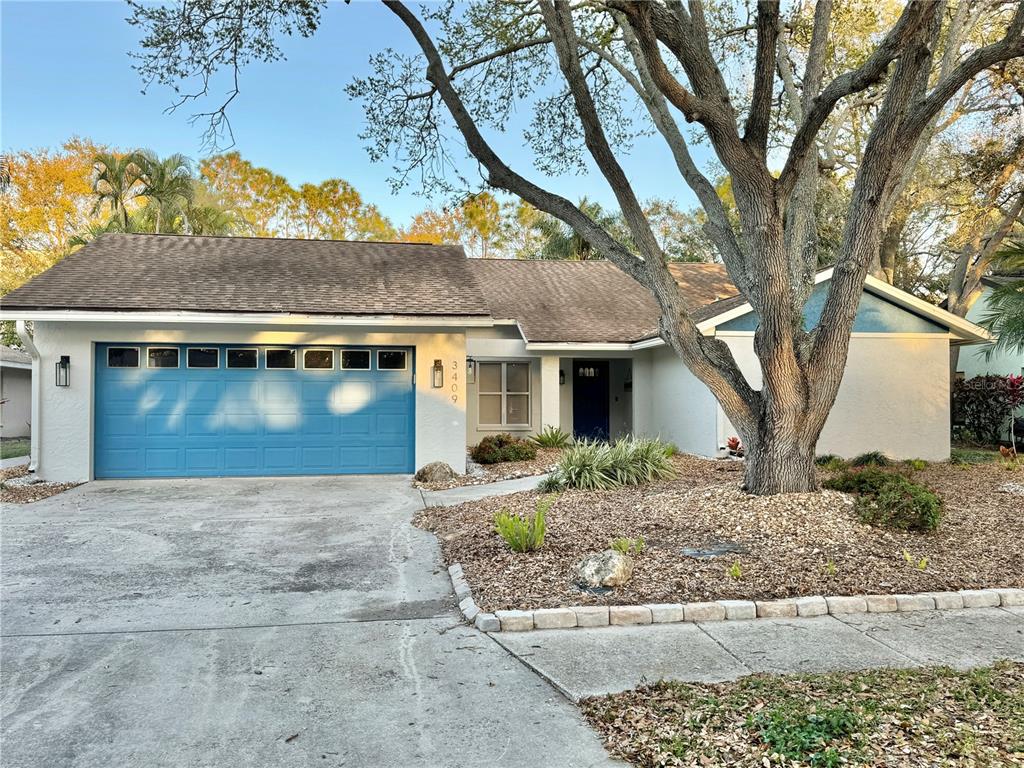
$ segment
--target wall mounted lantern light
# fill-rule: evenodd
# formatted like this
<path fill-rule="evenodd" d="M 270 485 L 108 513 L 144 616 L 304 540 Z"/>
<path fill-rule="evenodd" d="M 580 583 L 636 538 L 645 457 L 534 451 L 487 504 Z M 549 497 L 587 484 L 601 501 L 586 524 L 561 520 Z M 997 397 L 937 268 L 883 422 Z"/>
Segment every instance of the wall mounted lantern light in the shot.
<path fill-rule="evenodd" d="M 564 386 L 565 382 L 565 374 L 564 370 L 560 370 L 559 373 L 559 384 Z"/>
<path fill-rule="evenodd" d="M 466 381 L 471 384 L 475 382 L 476 365 L 474 360 L 471 358 L 467 358 L 467 364 Z"/>
<path fill-rule="evenodd" d="M 433 363 L 432 372 L 432 388 L 443 388 L 443 361 L 440 359 L 435 359 Z"/>
<path fill-rule="evenodd" d="M 70 380 L 70 357 L 66 355 L 62 355 L 56 364 L 55 369 L 55 382 L 57 387 L 68 387 Z"/>

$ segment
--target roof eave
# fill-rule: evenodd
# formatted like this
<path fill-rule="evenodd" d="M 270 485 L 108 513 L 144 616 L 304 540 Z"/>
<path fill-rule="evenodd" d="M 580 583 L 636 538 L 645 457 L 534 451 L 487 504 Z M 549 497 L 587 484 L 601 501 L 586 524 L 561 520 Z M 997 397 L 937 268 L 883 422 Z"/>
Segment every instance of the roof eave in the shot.
<path fill-rule="evenodd" d="M 55 309 L 5 309 L 3 318 L 44 322 L 91 322 L 274 325 L 380 326 L 409 327 L 453 326 L 462 327 L 491 327 L 495 321 L 487 314 L 460 315 L 352 314 L 338 314 L 254 312 L 208 312 L 161 310 L 156 311 Z"/>

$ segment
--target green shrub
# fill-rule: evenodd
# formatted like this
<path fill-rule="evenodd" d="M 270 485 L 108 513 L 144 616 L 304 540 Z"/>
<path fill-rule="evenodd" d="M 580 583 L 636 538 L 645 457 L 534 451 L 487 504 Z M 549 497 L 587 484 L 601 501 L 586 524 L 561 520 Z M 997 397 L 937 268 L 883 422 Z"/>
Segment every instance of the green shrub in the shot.
<path fill-rule="evenodd" d="M 893 463 L 891 459 L 883 453 L 879 451 L 871 451 L 858 455 L 850 460 L 850 465 L 855 467 L 872 466 L 880 466 L 882 467 L 889 466 Z"/>
<path fill-rule="evenodd" d="M 548 425 L 540 432 L 530 439 L 538 446 L 546 448 L 564 448 L 569 446 L 572 442 L 572 436 L 567 432 L 556 426 Z"/>
<path fill-rule="evenodd" d="M 941 520 L 943 507 L 942 501 L 936 493 L 902 475 L 872 467 L 859 470 L 849 470 L 826 480 L 823 484 L 826 488 L 858 495 L 856 509 L 862 521 L 871 525 L 901 530 L 924 531 L 936 530 Z"/>
<path fill-rule="evenodd" d="M 552 472 L 540 480 L 536 488 L 543 493 L 555 493 L 564 490 L 565 484 L 561 476 L 556 472 Z"/>
<path fill-rule="evenodd" d="M 911 470 L 918 471 L 922 471 L 928 467 L 928 463 L 926 460 L 918 459 L 909 459 L 904 462 Z"/>
<path fill-rule="evenodd" d="M 632 538 L 624 537 L 620 537 L 609 542 L 609 547 L 613 550 L 622 554 L 629 555 L 639 555 L 644 551 L 645 545 L 644 541 L 642 537 Z"/>
<path fill-rule="evenodd" d="M 847 462 L 839 456 L 832 454 L 824 454 L 826 455 L 817 456 L 814 463 L 823 470 L 831 472 L 835 472 L 848 468 Z"/>
<path fill-rule="evenodd" d="M 531 442 L 506 433 L 485 437 L 470 452 L 471 458 L 478 463 L 483 464 L 530 460 L 536 457 L 536 446 Z"/>
<path fill-rule="evenodd" d="M 671 442 L 667 442 L 663 444 L 664 446 L 665 455 L 670 458 L 674 456 L 679 454 L 679 448 L 675 443 Z"/>
<path fill-rule="evenodd" d="M 559 464 L 557 472 L 564 482 L 565 487 L 586 490 L 606 490 L 612 488 L 649 482 L 674 476 L 674 470 L 665 449 L 665 444 L 659 440 L 639 438 L 623 438 L 610 444 L 596 441 L 579 441 L 566 451 Z"/>
<path fill-rule="evenodd" d="M 546 516 L 558 496 L 551 494 L 538 500 L 534 515 L 528 519 L 512 514 L 505 507 L 495 514 L 495 530 L 513 552 L 521 553 L 538 550 L 543 546 L 546 532 Z"/>
<path fill-rule="evenodd" d="M 951 452 L 950 463 L 957 465 L 967 465 L 993 462 L 1001 456 L 997 452 L 977 449 L 953 449 Z"/>

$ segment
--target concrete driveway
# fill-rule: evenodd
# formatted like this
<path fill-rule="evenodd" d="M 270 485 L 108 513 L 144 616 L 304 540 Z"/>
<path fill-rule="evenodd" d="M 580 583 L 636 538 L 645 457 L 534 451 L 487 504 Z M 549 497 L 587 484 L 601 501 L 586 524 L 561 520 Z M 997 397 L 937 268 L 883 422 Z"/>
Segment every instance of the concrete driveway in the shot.
<path fill-rule="evenodd" d="M 96 482 L 38 503 L 3 509 L 0 621 L 2 632 L 2 749 L 4 767 L 56 766 L 348 766 L 613 765 L 571 704 L 491 639 L 460 623 L 435 538 L 409 525 L 423 501 L 404 478 L 321 478 Z"/>

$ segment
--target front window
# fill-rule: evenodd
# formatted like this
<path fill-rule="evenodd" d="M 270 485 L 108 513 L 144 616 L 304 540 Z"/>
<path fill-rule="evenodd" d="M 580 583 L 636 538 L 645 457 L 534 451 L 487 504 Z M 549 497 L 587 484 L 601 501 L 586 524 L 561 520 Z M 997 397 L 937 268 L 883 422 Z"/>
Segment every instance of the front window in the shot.
<path fill-rule="evenodd" d="M 480 362 L 478 368 L 479 424 L 489 426 L 530 426 L 530 362 Z"/>

